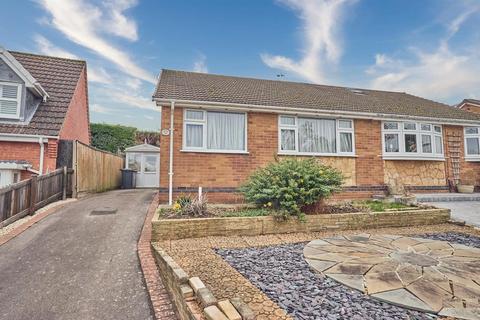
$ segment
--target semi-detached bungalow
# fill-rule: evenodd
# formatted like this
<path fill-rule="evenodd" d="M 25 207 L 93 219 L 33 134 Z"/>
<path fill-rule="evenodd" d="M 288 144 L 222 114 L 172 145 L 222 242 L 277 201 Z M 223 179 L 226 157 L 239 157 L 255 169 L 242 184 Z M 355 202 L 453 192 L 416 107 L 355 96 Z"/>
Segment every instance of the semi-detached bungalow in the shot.
<path fill-rule="evenodd" d="M 200 186 L 212 202 L 241 202 L 242 198 L 236 190 L 253 171 L 278 157 L 298 156 L 302 157 L 311 156 L 342 171 L 346 177 L 343 191 L 335 196 L 339 199 L 364 198 L 389 191 L 400 192 L 406 189 L 413 192 L 449 192 L 449 186 L 458 183 L 480 185 L 480 115 L 402 92 L 392 92 L 227 76 L 168 70 L 162 70 L 153 98 L 162 111 L 161 124 L 162 134 L 161 139 L 160 192 L 164 200 L 172 202 L 179 193 L 195 193 Z"/>

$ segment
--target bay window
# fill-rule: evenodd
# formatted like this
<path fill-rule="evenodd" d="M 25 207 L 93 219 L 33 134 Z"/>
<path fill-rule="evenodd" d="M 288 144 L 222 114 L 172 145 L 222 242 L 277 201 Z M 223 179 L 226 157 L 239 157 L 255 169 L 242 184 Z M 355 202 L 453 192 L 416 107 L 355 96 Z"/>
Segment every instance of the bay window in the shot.
<path fill-rule="evenodd" d="M 227 112 L 186 109 L 184 113 L 184 126 L 183 149 L 187 151 L 224 152 L 246 152 L 246 113 Z"/>
<path fill-rule="evenodd" d="M 382 123 L 383 158 L 423 159 L 428 158 L 443 159 L 443 149 L 442 126 L 425 123 L 419 123 L 410 121 L 404 122 L 387 121 Z"/>
<path fill-rule="evenodd" d="M 473 159 L 480 160 L 480 127 L 466 127 L 464 128 L 465 138 L 465 156 L 468 160 L 468 158 Z"/>
<path fill-rule="evenodd" d="M 284 154 L 326 155 L 335 155 L 337 154 L 354 155 L 354 129 L 352 120 L 312 118 L 306 117 L 281 115 L 279 118 L 279 153 Z"/>

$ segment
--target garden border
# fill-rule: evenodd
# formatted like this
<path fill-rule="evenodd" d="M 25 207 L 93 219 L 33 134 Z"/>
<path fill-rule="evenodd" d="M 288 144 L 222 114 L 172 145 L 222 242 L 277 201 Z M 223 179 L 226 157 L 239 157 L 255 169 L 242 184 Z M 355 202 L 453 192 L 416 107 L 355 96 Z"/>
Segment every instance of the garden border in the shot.
<path fill-rule="evenodd" d="M 272 216 L 242 217 L 201 218 L 183 219 L 160 219 L 158 211 L 152 221 L 152 241 L 170 240 L 216 236 L 252 236 L 285 233 L 312 232 L 327 230 L 345 230 L 392 227 L 404 227 L 447 223 L 450 219 L 450 209 L 431 208 L 429 209 L 405 210 L 365 213 L 351 213 L 307 215 L 305 223 L 297 220 L 280 221 Z"/>

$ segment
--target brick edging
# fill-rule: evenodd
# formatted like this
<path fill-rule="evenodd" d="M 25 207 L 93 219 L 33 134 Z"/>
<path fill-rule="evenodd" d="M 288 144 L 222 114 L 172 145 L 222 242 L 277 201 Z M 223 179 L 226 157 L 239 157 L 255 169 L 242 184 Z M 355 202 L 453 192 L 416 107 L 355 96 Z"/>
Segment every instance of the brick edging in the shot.
<path fill-rule="evenodd" d="M 151 250 L 151 236 L 152 228 L 151 221 L 154 215 L 159 202 L 159 196 L 157 192 L 155 196 L 150 204 L 148 210 L 137 246 L 137 251 L 142 271 L 154 313 L 155 318 L 158 320 L 162 320 L 177 319 L 176 313 L 167 291 L 162 281 Z"/>
<path fill-rule="evenodd" d="M 60 209 L 64 207 L 67 203 L 61 204 L 48 209 L 42 212 L 33 215 L 31 219 L 17 226 L 9 232 L 1 236 L 0 237 L 0 246 L 4 244 L 17 236 L 22 233 L 36 223 L 42 220 L 51 214 L 56 212 Z"/>

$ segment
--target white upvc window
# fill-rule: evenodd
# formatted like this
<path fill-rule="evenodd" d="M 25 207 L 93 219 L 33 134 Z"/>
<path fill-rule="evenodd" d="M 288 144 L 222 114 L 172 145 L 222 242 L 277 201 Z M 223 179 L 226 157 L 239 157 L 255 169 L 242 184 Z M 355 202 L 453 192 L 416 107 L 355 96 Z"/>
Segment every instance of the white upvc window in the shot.
<path fill-rule="evenodd" d="M 353 120 L 345 119 L 318 118 L 286 115 L 280 115 L 278 121 L 278 126 L 279 130 L 278 134 L 279 138 L 278 144 L 279 154 L 320 155 L 348 155 L 352 156 L 355 152 L 354 133 L 354 125 Z"/>
<path fill-rule="evenodd" d="M 17 119 L 20 117 L 21 93 L 22 85 L 20 84 L 8 82 L 0 82 L 0 118 Z"/>
<path fill-rule="evenodd" d="M 226 153 L 247 153 L 247 114 L 243 112 L 230 112 L 210 110 L 184 109 L 183 138 L 183 151 L 211 152 Z"/>
<path fill-rule="evenodd" d="M 444 160 L 442 129 L 441 125 L 420 122 L 408 121 L 403 122 L 391 121 L 386 121 L 382 123 L 382 133 L 383 155 L 384 159 L 401 159 L 422 160 L 426 159 L 439 160 Z"/>
<path fill-rule="evenodd" d="M 465 142 L 464 140 L 465 150 L 465 158 L 468 160 L 473 160 L 480 161 L 480 127 L 465 127 L 464 130 L 464 136 Z"/>

